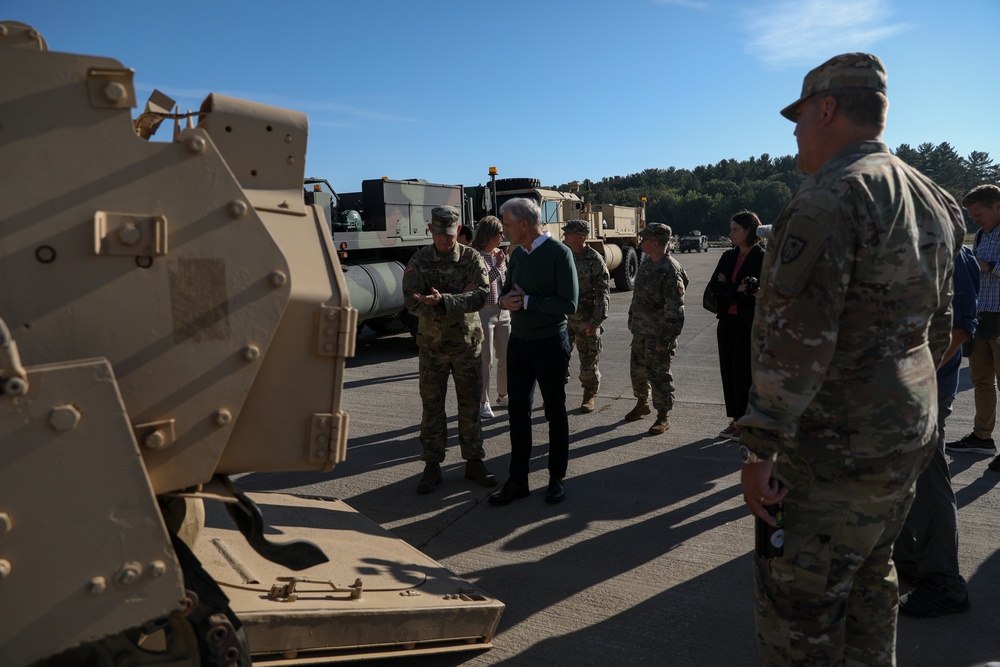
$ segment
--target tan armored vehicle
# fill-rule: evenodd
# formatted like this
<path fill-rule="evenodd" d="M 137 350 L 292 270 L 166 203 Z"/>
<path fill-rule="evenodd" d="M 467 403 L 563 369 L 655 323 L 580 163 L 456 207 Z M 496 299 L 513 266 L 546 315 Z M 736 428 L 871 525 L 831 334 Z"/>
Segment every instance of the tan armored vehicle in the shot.
<path fill-rule="evenodd" d="M 308 123 L 302 113 L 210 94 L 195 114 L 174 114 L 172 100 L 157 92 L 137 119 L 133 72 L 113 59 L 50 52 L 40 34 L 22 23 L 0 22 L 0 444 L 0 661 L 6 667 L 34 664 L 166 665 L 294 664 L 393 653 L 488 647 L 504 606 L 335 500 L 240 492 L 229 476 L 252 471 L 330 470 L 346 456 L 348 416 L 339 408 L 345 357 L 352 356 L 356 317 L 322 210 L 304 203 L 302 187 Z M 164 118 L 174 125 L 173 140 L 149 141 Z M 205 499 L 229 512 L 204 512 Z"/>

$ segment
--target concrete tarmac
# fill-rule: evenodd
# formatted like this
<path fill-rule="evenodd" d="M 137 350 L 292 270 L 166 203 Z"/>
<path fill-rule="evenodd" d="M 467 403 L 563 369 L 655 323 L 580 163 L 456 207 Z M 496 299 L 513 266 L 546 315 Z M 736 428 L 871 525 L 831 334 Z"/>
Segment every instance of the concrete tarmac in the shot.
<path fill-rule="evenodd" d="M 499 508 L 485 502 L 491 490 L 465 479 L 458 444 L 454 388 L 449 389 L 450 438 L 442 485 L 427 496 L 415 492 L 422 467 L 418 437 L 421 410 L 415 345 L 408 335 L 376 337 L 363 330 L 355 359 L 348 361 L 343 405 L 350 413 L 349 459 L 330 474 L 296 473 L 242 475 L 238 484 L 247 491 L 277 490 L 337 497 L 507 605 L 491 650 L 374 661 L 372 665 L 488 666 L 612 665 L 757 666 L 752 589 L 753 522 L 742 501 L 736 444 L 717 437 L 727 424 L 718 369 L 715 317 L 701 307 L 701 293 L 722 252 L 714 248 L 707 253 L 675 254 L 690 276 L 685 325 L 673 363 L 676 397 L 669 430 L 661 436 L 647 436 L 652 417 L 628 424 L 621 419 L 634 405 L 628 369 L 630 335 L 625 324 L 632 293 L 613 291 L 600 366 L 602 381 L 595 412 L 583 415 L 575 354 L 567 393 L 572 447 L 564 503 L 545 504 L 547 432 L 542 409 L 535 408 L 531 496 Z M 986 470 L 989 456 L 948 455 L 959 504 L 961 569 L 970 586 L 971 611 L 935 619 L 900 618 L 896 659 L 901 667 L 973 666 L 1000 659 L 1000 495 L 995 490 L 1000 474 Z M 506 412 L 494 406 L 496 417 L 483 421 L 487 465 L 503 484 L 509 459 Z M 971 432 L 974 409 L 967 368 L 962 369 L 962 386 L 947 428 L 949 441 Z"/>

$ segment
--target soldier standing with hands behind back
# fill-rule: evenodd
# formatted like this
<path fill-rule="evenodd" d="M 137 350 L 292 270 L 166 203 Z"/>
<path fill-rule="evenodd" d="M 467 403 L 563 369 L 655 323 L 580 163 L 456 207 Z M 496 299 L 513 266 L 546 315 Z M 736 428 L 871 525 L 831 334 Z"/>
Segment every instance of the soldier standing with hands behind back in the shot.
<path fill-rule="evenodd" d="M 683 267 L 668 254 L 667 246 L 672 232 L 668 225 L 653 222 L 648 224 L 639 232 L 642 250 L 645 256 L 639 267 L 628 317 L 628 327 L 633 336 L 631 347 L 630 369 L 633 391 L 637 401 L 636 406 L 623 418 L 627 421 L 635 421 L 650 413 L 648 398 L 651 387 L 654 407 L 658 410 L 656 420 L 649 430 L 650 435 L 661 434 L 669 428 L 668 413 L 673 406 L 674 388 L 670 367 L 676 344 L 684 323 L 684 296 L 689 280 Z"/>
<path fill-rule="evenodd" d="M 780 112 L 796 124 L 799 169 L 809 174 L 774 224 L 763 266 L 753 330 L 753 379 L 747 415 L 740 419 L 743 497 L 751 512 L 768 525 L 776 523 L 766 508 L 783 500 L 784 538 L 782 555 L 754 558 L 758 649 L 762 665 L 894 665 L 898 587 L 890 553 L 912 500 L 915 480 L 935 452 L 937 426 L 936 367 L 950 344 L 953 260 L 965 234 L 960 208 L 950 195 L 893 155 L 881 140 L 887 106 L 885 69 L 879 58 L 863 52 L 835 57 L 805 75 L 801 97 Z"/>
<path fill-rule="evenodd" d="M 580 378 L 583 388 L 581 412 L 588 413 L 593 411 L 601 377 L 598 365 L 602 344 L 601 335 L 603 331 L 602 324 L 607 317 L 610 304 L 609 272 L 603 257 L 591 247 L 586 245 L 589 226 L 585 220 L 571 220 L 563 226 L 564 242 L 572 251 L 578 279 L 579 302 L 576 312 L 568 317 L 568 329 L 571 355 L 575 345 L 579 353 L 580 367 Z"/>
<path fill-rule="evenodd" d="M 484 451 L 479 411 L 482 388 L 481 346 L 483 334 L 478 312 L 485 303 L 489 290 L 486 266 L 475 249 L 458 243 L 459 213 L 455 207 L 434 207 L 430 227 L 434 244 L 422 248 L 414 254 L 405 270 L 402 284 L 407 310 L 420 320 L 416 341 L 419 348 L 419 390 L 423 405 L 420 438 L 425 469 L 417 487 L 418 494 L 430 493 L 441 481 L 440 463 L 444 460 L 447 437 L 445 402 L 449 375 L 453 376 L 458 401 L 459 439 L 462 455 L 466 462 L 465 476 L 487 487 L 496 486 L 496 480 L 483 465 Z"/>

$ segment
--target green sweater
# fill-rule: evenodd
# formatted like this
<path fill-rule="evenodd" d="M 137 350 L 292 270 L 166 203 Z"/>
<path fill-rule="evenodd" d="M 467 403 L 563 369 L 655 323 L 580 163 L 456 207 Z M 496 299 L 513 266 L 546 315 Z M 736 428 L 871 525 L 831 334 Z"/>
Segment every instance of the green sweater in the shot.
<path fill-rule="evenodd" d="M 510 257 L 506 279 L 500 294 L 501 299 L 518 284 L 527 296 L 527 308 L 511 312 L 511 331 L 513 336 L 523 339 L 536 340 L 554 336 L 567 329 L 567 316 L 576 312 L 578 300 L 578 281 L 572 251 L 562 243 L 550 237 L 529 253 L 519 246 L 514 249 Z"/>

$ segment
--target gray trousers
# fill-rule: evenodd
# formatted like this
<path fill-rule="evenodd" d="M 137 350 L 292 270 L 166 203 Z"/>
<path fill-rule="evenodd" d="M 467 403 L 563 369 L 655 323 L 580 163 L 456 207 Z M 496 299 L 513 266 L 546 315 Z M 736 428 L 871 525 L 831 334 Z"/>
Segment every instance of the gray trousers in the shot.
<path fill-rule="evenodd" d="M 946 585 L 957 591 L 964 591 L 966 587 L 959 574 L 958 549 L 957 504 L 944 451 L 945 440 L 944 432 L 946 419 L 951 414 L 955 393 L 945 382 L 939 384 L 938 407 L 938 430 L 939 442 L 931 460 L 916 482 L 915 497 L 900 534 L 894 544 L 893 559 L 899 569 L 924 579 L 935 585 Z"/>

